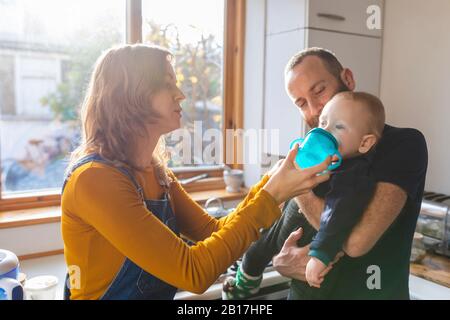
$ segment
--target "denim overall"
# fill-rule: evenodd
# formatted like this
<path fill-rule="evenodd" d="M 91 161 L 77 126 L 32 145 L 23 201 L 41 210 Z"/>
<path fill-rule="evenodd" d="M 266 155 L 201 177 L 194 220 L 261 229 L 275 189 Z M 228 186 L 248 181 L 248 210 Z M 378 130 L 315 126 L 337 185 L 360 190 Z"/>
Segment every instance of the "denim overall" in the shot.
<path fill-rule="evenodd" d="M 101 298 L 101 300 L 170 300 L 174 298 L 177 289 L 145 271 L 140 267 L 127 258 L 121 268 L 110 285 Z M 179 237 L 179 231 L 177 225 L 175 216 L 173 213 L 170 203 L 167 184 L 160 181 L 160 184 L 166 189 L 161 200 L 145 200 L 143 190 L 134 177 L 126 168 L 117 168 L 130 179 L 135 186 L 147 209 L 153 213 L 156 217 L 173 231 Z M 92 154 L 80 159 L 72 168 L 70 172 L 65 178 L 62 190 L 63 190 L 72 172 L 77 168 L 89 162 L 98 162 L 111 165 L 108 161 L 96 154 Z M 69 280 L 68 282 L 69 275 L 67 273 L 64 294 L 64 300 L 70 300 Z"/>

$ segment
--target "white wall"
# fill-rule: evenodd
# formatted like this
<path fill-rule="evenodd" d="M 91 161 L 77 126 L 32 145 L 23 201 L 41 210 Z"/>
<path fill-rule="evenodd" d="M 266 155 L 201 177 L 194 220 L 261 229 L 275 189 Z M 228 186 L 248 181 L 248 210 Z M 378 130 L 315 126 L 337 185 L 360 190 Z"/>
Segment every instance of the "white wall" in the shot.
<path fill-rule="evenodd" d="M 244 129 L 261 129 L 263 121 L 264 76 L 265 28 L 265 1 L 259 0 L 247 0 L 246 5 L 246 27 L 244 66 Z M 245 185 L 250 186 L 257 182 L 260 178 L 261 172 L 260 164 L 244 164 Z"/>
<path fill-rule="evenodd" d="M 394 125 L 404 127 L 414 127 L 422 131 L 426 138 L 428 144 L 429 160 L 426 190 L 450 194 L 450 39 L 450 0 L 386 0 L 385 8 L 384 32 L 380 97 L 385 105 L 387 113 L 387 122 Z"/>
<path fill-rule="evenodd" d="M 46 252 L 63 249 L 63 243 L 61 235 L 61 225 L 58 221 L 54 223 L 50 223 L 11 228 L 0 229 L 0 248 L 14 252 L 18 256 Z"/>

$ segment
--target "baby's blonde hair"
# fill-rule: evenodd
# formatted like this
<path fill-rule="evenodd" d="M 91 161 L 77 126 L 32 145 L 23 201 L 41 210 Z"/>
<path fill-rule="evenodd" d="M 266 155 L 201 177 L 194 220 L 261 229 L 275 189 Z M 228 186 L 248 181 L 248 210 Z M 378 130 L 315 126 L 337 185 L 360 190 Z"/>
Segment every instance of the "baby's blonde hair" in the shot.
<path fill-rule="evenodd" d="M 353 101 L 358 102 L 360 106 L 364 107 L 368 114 L 367 125 L 370 134 L 374 134 L 377 138 L 378 141 L 381 137 L 384 129 L 385 123 L 385 110 L 383 105 L 380 99 L 373 95 L 365 92 L 344 91 L 346 92 L 341 92 L 335 95 L 333 98 L 340 98 L 349 99 Z"/>

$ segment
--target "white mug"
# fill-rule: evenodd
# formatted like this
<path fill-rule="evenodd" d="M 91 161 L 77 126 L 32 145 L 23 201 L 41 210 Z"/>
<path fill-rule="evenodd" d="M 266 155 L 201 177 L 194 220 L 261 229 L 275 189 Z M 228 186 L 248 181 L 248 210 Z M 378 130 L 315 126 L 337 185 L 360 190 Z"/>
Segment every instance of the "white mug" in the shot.
<path fill-rule="evenodd" d="M 25 288 L 26 294 L 28 300 L 55 300 L 58 281 L 57 277 L 53 276 L 39 276 L 30 279 L 26 281 Z"/>
<path fill-rule="evenodd" d="M 239 192 L 242 185 L 244 181 L 244 177 L 243 172 L 242 170 L 234 169 L 232 170 L 225 170 L 223 174 L 225 185 L 226 183 L 226 191 L 234 193 Z"/>

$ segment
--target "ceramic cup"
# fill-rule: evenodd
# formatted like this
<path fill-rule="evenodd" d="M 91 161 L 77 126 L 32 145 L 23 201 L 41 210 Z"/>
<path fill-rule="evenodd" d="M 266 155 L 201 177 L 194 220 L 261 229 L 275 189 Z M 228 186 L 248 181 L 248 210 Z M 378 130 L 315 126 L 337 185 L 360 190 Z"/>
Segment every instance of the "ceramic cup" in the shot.
<path fill-rule="evenodd" d="M 229 192 L 234 193 L 239 192 L 244 180 L 243 170 L 233 169 L 231 170 L 225 170 L 223 175 L 225 184 L 226 184 L 226 191 Z"/>

